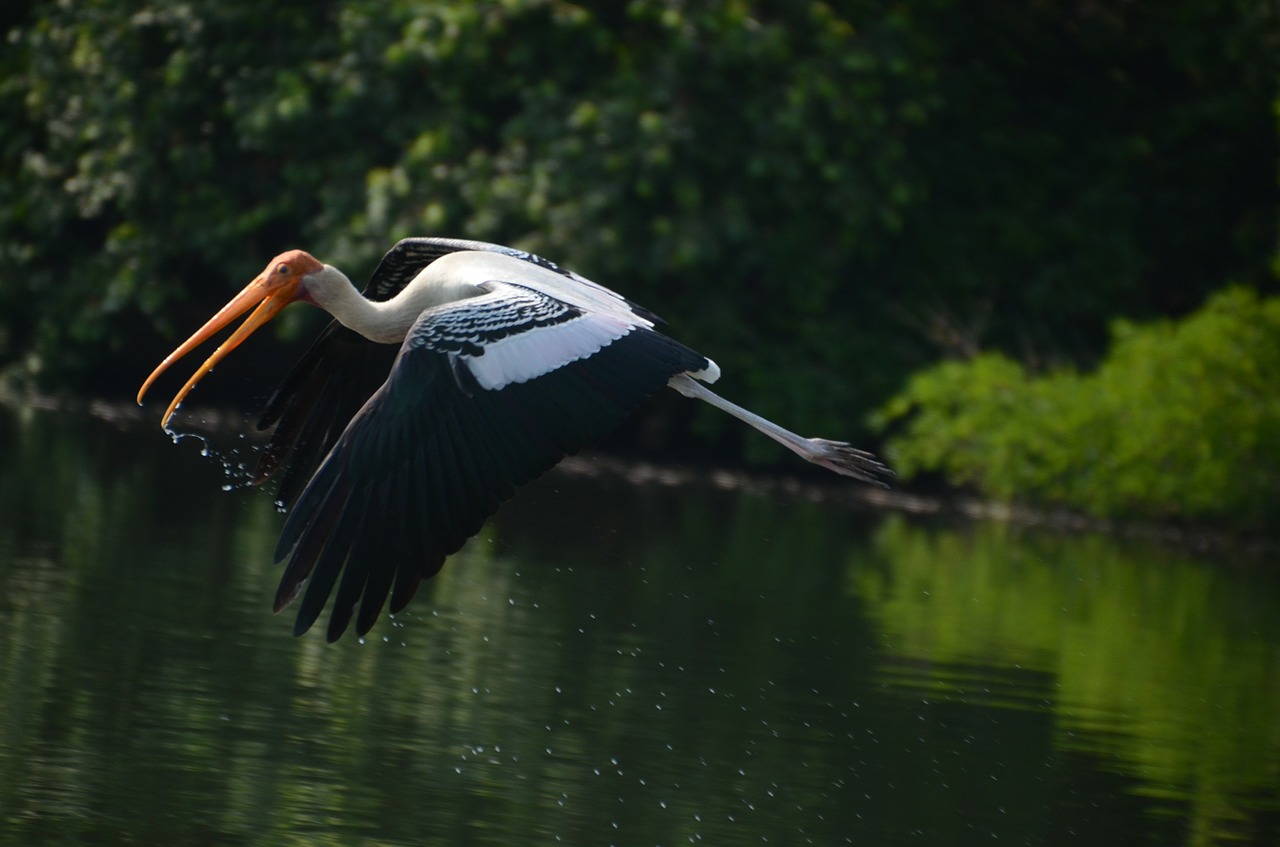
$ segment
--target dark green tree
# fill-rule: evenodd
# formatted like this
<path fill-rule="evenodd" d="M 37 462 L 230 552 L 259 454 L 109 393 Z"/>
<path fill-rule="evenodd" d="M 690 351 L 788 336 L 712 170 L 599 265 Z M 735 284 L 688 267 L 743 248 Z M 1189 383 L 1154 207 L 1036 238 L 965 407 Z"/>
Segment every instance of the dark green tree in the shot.
<path fill-rule="evenodd" d="M 995 347 L 1030 361 L 1096 361 L 1112 317 L 1185 313 L 1228 277 L 1263 283 L 1276 227 L 1274 93 L 1277 19 L 1264 2 L 1133 4 L 1105 8 L 1057 3 L 817 3 L 640 1 L 596 7 L 548 0 L 460 3 L 354 0 L 272 4 L 44 3 L 5 13 L 8 36 L 0 56 L 0 152 L 7 177 L 0 192 L 0 366 L 49 386 L 107 390 L 107 372 L 144 372 L 173 335 L 195 325 L 279 250 L 302 245 L 360 277 L 397 237 L 446 233 L 519 244 L 548 254 L 672 317 L 678 335 L 721 361 L 736 397 L 805 429 L 858 436 L 865 412 L 940 353 Z"/>

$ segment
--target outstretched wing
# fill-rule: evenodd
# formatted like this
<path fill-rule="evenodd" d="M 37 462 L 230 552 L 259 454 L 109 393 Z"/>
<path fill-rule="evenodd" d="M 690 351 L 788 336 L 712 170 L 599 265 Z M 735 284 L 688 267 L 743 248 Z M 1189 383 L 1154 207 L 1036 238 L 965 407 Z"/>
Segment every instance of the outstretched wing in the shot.
<path fill-rule="evenodd" d="M 398 351 L 394 346 L 373 343 L 335 322 L 330 323 L 272 394 L 259 421 L 258 429 L 276 428 L 259 456 L 254 483 L 276 479 L 276 500 L 290 508 L 310 477 L 350 420 L 385 379 Z M 445 254 L 462 251 L 481 251 L 511 256 L 552 271 L 602 297 L 613 299 L 643 320 L 656 323 L 659 318 L 621 296 L 539 256 L 505 246 L 462 239 L 420 237 L 400 240 L 381 260 L 363 291 L 368 299 L 380 301 L 394 297 L 431 263 Z"/>
<path fill-rule="evenodd" d="M 604 437 L 675 374 L 708 368 L 708 359 L 650 328 L 646 320 L 589 311 L 521 285 L 497 281 L 483 284 L 483 295 L 425 311 L 410 331 L 385 382 L 356 413 L 297 500 L 283 530 L 276 557 L 289 560 L 276 598 L 277 610 L 288 604 L 310 579 L 298 613 L 296 632 L 310 628 L 336 587 L 328 631 L 330 641 L 342 635 L 358 605 L 357 632 L 368 632 L 390 593 L 392 612 L 405 607 L 423 579 L 431 576 L 518 487 L 545 472 L 565 456 Z"/>

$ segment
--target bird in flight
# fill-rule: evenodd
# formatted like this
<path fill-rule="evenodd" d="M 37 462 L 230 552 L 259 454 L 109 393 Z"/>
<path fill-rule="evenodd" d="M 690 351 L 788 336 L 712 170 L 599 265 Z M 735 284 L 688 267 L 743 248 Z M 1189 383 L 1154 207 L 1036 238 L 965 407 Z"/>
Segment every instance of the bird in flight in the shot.
<path fill-rule="evenodd" d="M 327 637 L 336 641 L 354 618 L 360 636 L 373 627 L 389 595 L 393 614 L 406 606 L 423 580 L 431 577 L 517 488 L 549 470 L 565 456 L 602 439 L 663 386 L 711 404 L 750 425 L 805 459 L 840 474 L 878 485 L 892 473 L 872 455 L 841 442 L 801 437 L 728 401 L 705 387 L 720 375 L 716 363 L 656 330 L 657 316 L 603 286 L 528 252 L 484 242 L 434 237 L 402 239 L 382 258 L 362 294 L 341 271 L 298 249 L 279 254 L 254 280 L 158 366 L 139 390 L 138 403 L 164 370 L 245 313 L 254 310 L 182 387 L 163 415 L 163 427 L 195 384 L 247 337 L 295 300 L 317 305 L 334 318 L 270 397 L 258 425 L 273 431 L 260 456 L 252 482 L 278 481 L 277 500 L 288 512 L 274 558 L 287 561 L 274 603 L 278 612 L 304 591 L 294 633 L 309 630 L 333 594 Z"/>

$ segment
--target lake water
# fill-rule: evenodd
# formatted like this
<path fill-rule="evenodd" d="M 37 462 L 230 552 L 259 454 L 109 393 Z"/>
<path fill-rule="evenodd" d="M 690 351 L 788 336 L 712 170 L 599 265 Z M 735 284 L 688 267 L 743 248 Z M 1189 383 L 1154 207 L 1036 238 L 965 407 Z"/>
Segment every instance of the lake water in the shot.
<path fill-rule="evenodd" d="M 290 617 L 269 612 L 278 572 L 269 559 L 281 521 L 263 492 L 224 489 L 222 461 L 202 456 L 197 440 L 174 445 L 155 425 L 117 425 L 88 414 L 0 408 L 0 842 L 5 844 L 190 845 L 840 845 L 1274 845 L 1280 843 L 1280 586 L 1273 554 L 1189 553 L 1150 542 L 907 517 L 769 491 L 629 482 L 615 474 L 554 473 L 513 500 L 394 621 L 383 619 L 366 640 L 325 644 L 322 630 L 294 639 Z"/>

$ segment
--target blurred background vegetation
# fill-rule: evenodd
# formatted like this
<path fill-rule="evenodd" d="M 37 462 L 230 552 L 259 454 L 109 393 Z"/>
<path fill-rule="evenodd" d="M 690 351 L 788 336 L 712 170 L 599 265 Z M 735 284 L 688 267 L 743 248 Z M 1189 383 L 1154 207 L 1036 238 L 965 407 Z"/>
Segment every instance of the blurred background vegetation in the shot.
<path fill-rule="evenodd" d="M 281 250 L 301 245 L 361 280 L 396 238 L 430 233 L 521 245 L 561 262 L 669 316 L 673 333 L 722 363 L 728 395 L 803 431 L 866 440 L 874 426 L 901 470 L 1005 498 L 1058 502 L 1102 515 L 1184 517 L 1262 528 L 1280 491 L 1274 436 L 1280 431 L 1280 320 L 1273 273 L 1277 227 L 1276 122 L 1280 8 L 1264 0 L 1172 0 L 1160 3 L 955 0 L 806 2 L 640 0 L 582 5 L 554 0 L 190 2 L 48 1 L 7 4 L 0 18 L 0 366 L 11 382 L 47 390 L 127 396 L 157 360 Z M 694 430 L 726 456 L 749 452 L 755 442 L 708 416 Z M 318 319 L 296 310 L 278 343 L 299 344 Z"/>

